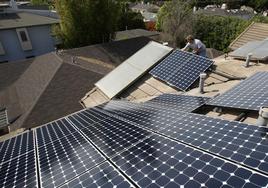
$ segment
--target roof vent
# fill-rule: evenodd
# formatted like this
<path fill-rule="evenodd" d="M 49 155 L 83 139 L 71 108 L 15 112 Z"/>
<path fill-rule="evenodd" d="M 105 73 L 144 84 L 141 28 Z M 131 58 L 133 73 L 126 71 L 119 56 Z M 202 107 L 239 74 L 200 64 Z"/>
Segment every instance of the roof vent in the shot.
<path fill-rule="evenodd" d="M 248 53 L 245 64 L 245 67 L 249 67 L 249 65 L 251 58 L 253 54 L 252 53 Z"/>
<path fill-rule="evenodd" d="M 14 0 L 10 0 L 9 5 L 10 3 L 10 5 L 13 10 L 17 10 L 18 9 L 17 2 Z"/>
<path fill-rule="evenodd" d="M 261 126 L 268 126 L 268 107 L 261 107 L 259 111 L 259 117 L 257 121 L 256 125 Z"/>

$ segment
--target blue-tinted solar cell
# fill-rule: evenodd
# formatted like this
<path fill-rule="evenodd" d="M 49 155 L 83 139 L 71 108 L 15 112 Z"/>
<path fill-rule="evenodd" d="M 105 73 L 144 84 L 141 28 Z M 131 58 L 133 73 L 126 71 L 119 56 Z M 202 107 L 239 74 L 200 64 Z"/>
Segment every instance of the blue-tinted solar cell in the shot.
<path fill-rule="evenodd" d="M 75 188 L 79 187 L 88 188 L 96 187 L 114 188 L 112 187 L 124 188 L 131 187 L 130 183 L 113 167 L 107 162 L 104 163 L 87 172 L 68 183 L 63 186 L 62 188 Z"/>
<path fill-rule="evenodd" d="M 146 102 L 147 105 L 153 104 L 158 105 L 164 107 L 172 107 L 182 111 L 191 112 L 198 108 L 207 102 L 210 98 L 205 97 L 191 96 L 185 95 L 167 94 L 163 94 L 151 100 Z"/>
<path fill-rule="evenodd" d="M 96 150 L 81 134 L 76 132 L 76 133 L 68 135 L 43 146 L 38 148 L 38 159 L 40 167 L 40 173 L 41 183 L 42 187 L 56 187 L 61 185 L 84 172 L 96 166 L 105 160 Z"/>
<path fill-rule="evenodd" d="M 34 148 L 34 142 L 33 135 L 33 131 L 30 131 L 5 141 L 1 143 L 0 150 L 0 163 L 4 162 L 13 158 L 17 157 L 26 153 L 33 150 Z"/>
<path fill-rule="evenodd" d="M 34 151 L 30 151 L 25 154 L 18 157 L 10 160 L 6 162 L 0 164 L 0 187 L 20 187 L 18 188 L 27 187 L 38 187 L 37 180 L 36 164 L 35 159 L 35 153 Z"/>
<path fill-rule="evenodd" d="M 92 126 L 97 123 L 107 118 L 109 118 L 104 114 L 98 113 L 95 108 L 91 108 L 93 109 L 88 109 L 84 111 L 79 112 L 76 114 L 71 115 L 73 116 L 69 116 L 69 119 L 75 119 L 75 116 L 77 116 L 77 114 L 82 114 L 80 115 L 86 116 L 87 120 L 87 123 L 83 124 L 85 123 L 79 123 L 75 125 L 80 129 L 86 128 L 90 126 Z"/>
<path fill-rule="evenodd" d="M 166 58 L 158 65 L 150 71 L 150 74 L 160 79 L 177 88 L 182 90 L 186 90 L 198 79 L 200 74 L 206 71 L 213 63 L 213 61 L 209 59 L 190 53 L 177 50 L 170 55 Z"/>
<path fill-rule="evenodd" d="M 58 139 L 62 137 L 66 136 L 75 132 L 77 132 L 77 131 L 72 125 L 68 123 L 66 119 L 61 119 L 54 122 L 50 123 L 46 125 L 36 129 L 37 139 L 37 140 L 39 147 L 43 145 Z"/>
<path fill-rule="evenodd" d="M 187 188 L 204 187 L 211 187 L 215 188 L 220 187 L 246 187 L 250 185 L 253 187 L 262 187 L 268 185 L 268 178 L 265 176 L 257 174 L 252 171 L 246 169 L 235 164 L 230 163 L 214 156 L 205 153 L 189 147 L 159 136 L 153 135 L 113 158 L 112 161 L 137 184 L 141 187 L 178 187 L 182 185 Z"/>
<path fill-rule="evenodd" d="M 109 116 L 113 116 L 117 115 L 119 119 L 123 117 L 125 121 L 129 122 L 133 122 L 142 125 L 147 128 L 149 128 L 155 130 L 159 130 L 165 125 L 170 125 L 182 118 L 182 117 L 186 115 L 185 113 L 177 110 L 171 110 L 170 108 L 165 110 L 165 117 L 163 117 L 163 113 L 160 111 L 156 105 L 152 106 L 145 104 L 137 104 L 129 102 L 123 101 L 111 101 L 107 104 L 98 109 L 103 113 L 105 113 Z"/>
<path fill-rule="evenodd" d="M 82 125 L 87 128 L 80 129 L 97 147 L 109 157 L 110 157 L 121 151 L 125 150 L 132 145 L 137 142 L 147 137 L 150 133 L 146 131 L 141 128 L 134 126 L 128 123 L 115 118 L 110 118 L 106 115 L 99 112 L 97 113 L 100 115 L 106 116 L 106 118 L 99 122 L 95 124 L 90 124 L 90 118 L 89 114 L 83 113 L 79 113 L 69 118 L 72 123 L 78 127 Z"/>
<path fill-rule="evenodd" d="M 210 101 L 207 104 L 216 106 L 229 107 L 241 109 L 255 110 L 257 111 L 263 106 L 268 106 L 268 72 L 259 72 L 245 80 L 241 82 L 230 90 Z"/>
<path fill-rule="evenodd" d="M 178 111 L 176 114 L 176 109 L 157 108 L 152 106 L 141 105 L 121 102 L 113 102 L 109 104 L 110 108 L 102 108 L 108 111 L 110 115 L 129 122 L 173 138 L 211 152 L 250 167 L 255 168 L 261 171 L 268 173 L 268 128 L 249 125 L 237 122 L 232 122 L 225 120 L 218 119 L 196 114 L 194 114 Z M 170 122 L 166 122 L 170 115 L 174 116 Z M 139 121 L 141 117 L 143 121 Z M 155 125 L 151 126 L 147 124 Z"/>

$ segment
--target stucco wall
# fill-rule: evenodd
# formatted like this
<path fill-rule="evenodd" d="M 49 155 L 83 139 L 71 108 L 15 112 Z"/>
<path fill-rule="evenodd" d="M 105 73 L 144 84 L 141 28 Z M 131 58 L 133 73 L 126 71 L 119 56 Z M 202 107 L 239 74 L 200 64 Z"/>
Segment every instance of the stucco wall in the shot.
<path fill-rule="evenodd" d="M 50 25 L 47 25 L 43 26 L 27 27 L 28 34 L 30 38 L 32 46 L 32 50 L 27 51 L 23 51 L 23 50 L 20 43 L 15 29 L 7 30 L 0 30 L 0 40 L 5 51 L 5 55 L 0 55 L 0 62 L 7 61 L 12 61 L 21 59 L 25 59 L 27 57 L 32 56 L 36 56 L 44 54 L 49 52 L 54 51 L 54 40 L 51 36 Z"/>

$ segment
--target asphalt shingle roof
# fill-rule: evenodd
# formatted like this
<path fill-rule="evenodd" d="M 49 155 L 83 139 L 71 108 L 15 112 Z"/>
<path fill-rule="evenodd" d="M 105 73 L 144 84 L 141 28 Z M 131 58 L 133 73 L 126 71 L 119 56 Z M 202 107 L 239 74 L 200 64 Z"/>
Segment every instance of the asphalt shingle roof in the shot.
<path fill-rule="evenodd" d="M 52 18 L 38 15 L 24 12 L 17 12 L 15 13 L 9 13 L 3 14 L 5 13 L 0 14 L 0 30 L 7 29 L 11 29 L 24 27 L 28 27 L 41 25 L 45 25 L 58 24 L 60 20 Z"/>

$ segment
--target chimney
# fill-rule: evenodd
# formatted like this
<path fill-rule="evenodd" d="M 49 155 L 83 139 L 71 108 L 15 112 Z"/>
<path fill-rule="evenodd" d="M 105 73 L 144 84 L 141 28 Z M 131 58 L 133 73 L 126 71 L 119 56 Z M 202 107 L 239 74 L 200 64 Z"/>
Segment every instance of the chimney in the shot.
<path fill-rule="evenodd" d="M 12 10 L 17 10 L 18 8 L 17 4 L 15 0 L 10 0 L 10 2 L 9 3 Z"/>

